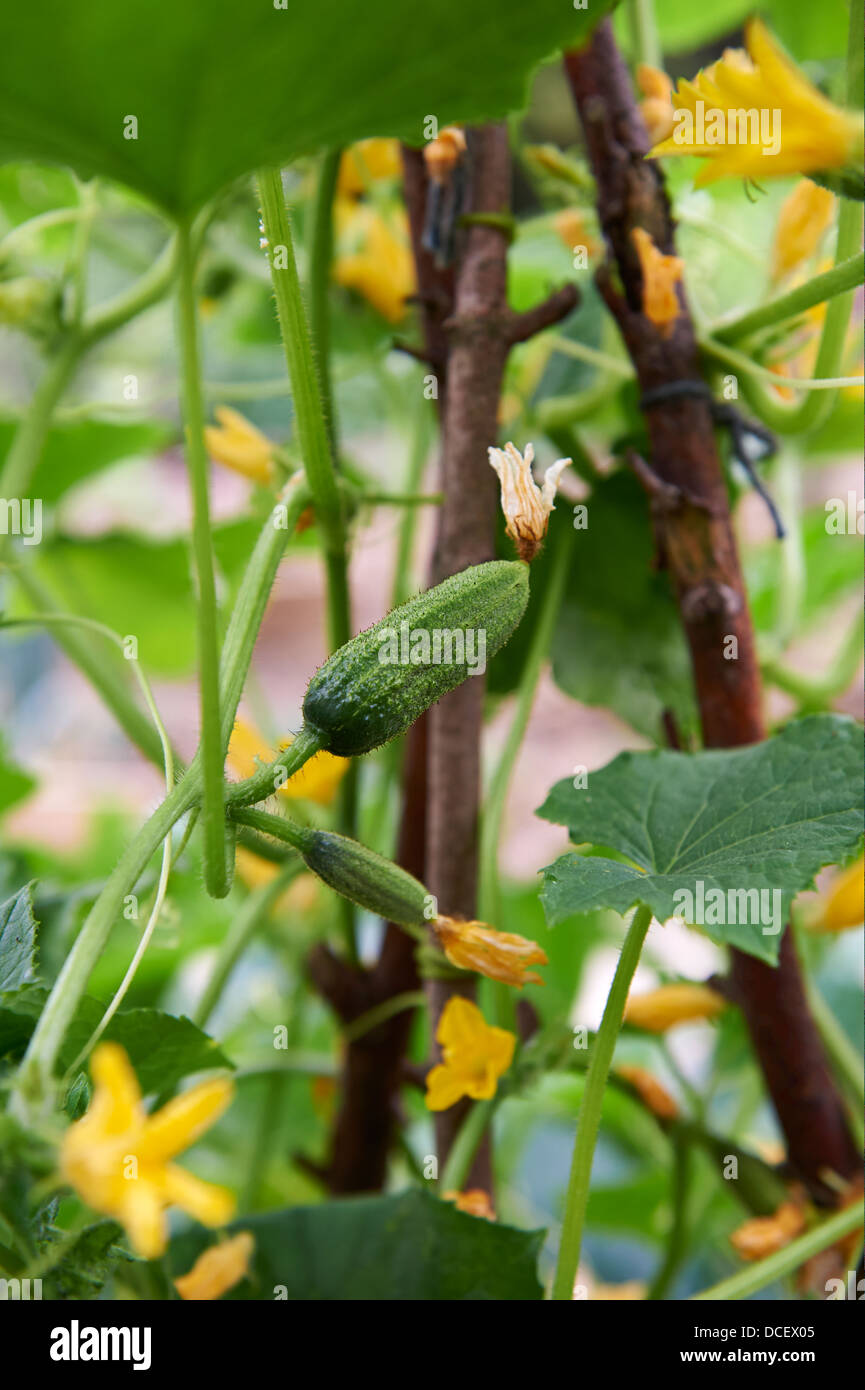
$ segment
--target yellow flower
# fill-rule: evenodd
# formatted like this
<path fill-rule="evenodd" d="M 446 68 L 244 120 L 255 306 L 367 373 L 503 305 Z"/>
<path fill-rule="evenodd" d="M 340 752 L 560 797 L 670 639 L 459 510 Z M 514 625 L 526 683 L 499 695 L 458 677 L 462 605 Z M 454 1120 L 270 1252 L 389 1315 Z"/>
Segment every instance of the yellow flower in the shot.
<path fill-rule="evenodd" d="M 459 127 L 444 127 L 437 137 L 424 146 L 423 155 L 428 172 L 433 181 L 440 184 L 446 183 L 455 167 L 463 157 L 467 147 L 465 135 Z"/>
<path fill-rule="evenodd" d="M 475 971 L 492 979 L 521 987 L 526 983 L 544 984 L 543 979 L 535 972 L 526 972 L 529 964 L 548 964 L 548 958 L 540 945 L 517 934 L 500 932 L 479 921 L 464 921 L 440 915 L 434 924 L 434 931 L 449 961 L 459 968 Z"/>
<path fill-rule="evenodd" d="M 587 257 L 594 257 L 600 249 L 594 237 L 587 231 L 582 213 L 576 208 L 564 208 L 554 216 L 553 223 L 555 230 L 569 251 L 574 252 L 577 248 L 584 247 Z"/>
<path fill-rule="evenodd" d="M 60 1169 L 63 1177 L 89 1206 L 119 1221 L 125 1228 L 135 1252 L 149 1260 L 163 1253 L 166 1243 L 165 1208 L 176 1205 L 207 1226 L 221 1226 L 233 1216 L 234 1198 L 226 1189 L 202 1181 L 167 1161 L 194 1143 L 222 1114 L 232 1099 L 232 1084 L 226 1079 L 203 1081 L 149 1116 L 143 1107 L 139 1085 L 124 1048 L 112 1043 L 101 1043 L 94 1051 L 90 1066 L 95 1089 L 88 1111 L 66 1131 L 60 1147 Z"/>
<path fill-rule="evenodd" d="M 401 174 L 401 164 L 398 140 L 389 138 L 372 138 L 362 141 L 344 151 L 341 159 L 337 182 L 337 197 L 360 197 L 373 181 L 399 178 Z"/>
<path fill-rule="evenodd" d="M 750 1261 L 759 1260 L 785 1247 L 802 1231 L 805 1225 L 805 1214 L 801 1205 L 793 1201 L 784 1202 L 771 1216 L 750 1218 L 729 1236 L 730 1242 L 743 1260 Z"/>
<path fill-rule="evenodd" d="M 510 441 L 504 449 L 488 448 L 489 462 L 500 479 L 501 505 L 506 521 L 506 533 L 514 541 L 520 559 L 529 562 L 538 551 L 546 534 L 559 478 L 564 469 L 572 463 L 571 459 L 560 459 L 546 470 L 542 488 L 535 483 L 532 473 L 534 452 L 532 443 L 526 445 L 524 457 Z"/>
<path fill-rule="evenodd" d="M 624 1018 L 627 1023 L 654 1033 L 661 1033 L 682 1023 L 714 1018 L 724 1010 L 727 1002 L 722 995 L 704 985 L 685 983 L 677 983 L 662 986 L 643 995 L 629 996 L 625 1010 Z"/>
<path fill-rule="evenodd" d="M 674 122 L 672 99 L 673 83 L 666 73 L 650 65 L 641 63 L 637 66 L 636 73 L 637 85 L 643 97 L 640 103 L 640 110 L 650 138 L 653 144 L 665 139 L 672 133 Z"/>
<path fill-rule="evenodd" d="M 254 1248 L 254 1236 L 248 1232 L 242 1232 L 204 1251 L 198 1258 L 187 1274 L 179 1277 L 173 1282 L 183 1301 L 211 1301 L 217 1299 L 247 1275 L 250 1261 Z"/>
<path fill-rule="evenodd" d="M 496 1221 L 496 1214 L 489 1195 L 484 1189 L 470 1189 L 464 1192 L 450 1191 L 443 1193 L 443 1200 L 454 1203 L 458 1210 L 470 1215 L 490 1221 Z"/>
<path fill-rule="evenodd" d="M 810 924 L 813 930 L 825 932 L 837 932 L 861 925 L 865 916 L 865 857 L 861 857 L 836 877 L 822 902 L 817 918 Z"/>
<path fill-rule="evenodd" d="M 495 1094 L 498 1080 L 507 1070 L 512 1062 L 516 1041 L 514 1033 L 486 1024 L 479 1007 L 460 996 L 453 996 L 446 1004 L 441 1016 L 436 1035 L 444 1056 L 444 1062 L 432 1068 L 427 1077 L 426 1105 L 432 1111 L 446 1110 L 464 1096 L 477 1100 L 491 1098 Z"/>
<path fill-rule="evenodd" d="M 674 96 L 674 134 L 652 148 L 651 155 L 694 155 L 710 159 L 696 178 L 697 187 L 727 177 L 760 179 L 852 167 L 861 163 L 863 144 L 862 117 L 838 108 L 819 92 L 784 52 L 762 22 L 755 18 L 746 27 L 746 50 L 727 50 L 721 59 L 697 75 L 693 82 L 681 81 Z"/>
<path fill-rule="evenodd" d="M 807 179 L 800 179 L 781 207 L 775 233 L 772 254 L 772 280 L 781 280 L 814 254 L 824 234 L 832 222 L 835 203 L 834 194 Z"/>
<path fill-rule="evenodd" d="M 316 802 L 321 805 L 330 805 L 349 764 L 349 760 L 322 751 L 316 754 L 278 789 L 280 795 L 290 800 L 302 799 Z M 253 776 L 261 767 L 272 762 L 276 754 L 269 749 L 256 729 L 241 719 L 237 719 L 232 732 L 227 757 L 232 770 L 242 779 Z M 291 744 L 293 736 L 280 742 L 279 751 L 283 750 Z"/>
<path fill-rule="evenodd" d="M 643 281 L 643 314 L 660 329 L 663 336 L 669 336 L 674 322 L 681 312 L 681 305 L 676 292 L 676 286 L 682 281 L 683 259 L 673 255 L 665 255 L 659 250 L 646 230 L 636 226 L 631 234 L 640 262 Z"/>
<path fill-rule="evenodd" d="M 415 291 L 414 263 L 408 241 L 407 220 L 403 209 L 394 209 L 387 220 L 377 208 L 342 198 L 335 201 L 335 214 L 339 251 L 334 261 L 333 276 L 342 287 L 358 291 L 388 322 L 397 323 L 405 316 L 408 299 Z"/>
<path fill-rule="evenodd" d="M 660 1120 L 674 1120 L 678 1114 L 678 1108 L 674 1099 L 651 1073 L 639 1066 L 623 1065 L 617 1068 L 617 1074 L 634 1088 L 643 1104 Z"/>
<path fill-rule="evenodd" d="M 210 455 L 217 461 L 245 477 L 266 486 L 272 485 L 274 476 L 272 459 L 274 446 L 258 429 L 239 412 L 227 406 L 216 407 L 215 413 L 219 426 L 209 426 L 205 428 L 205 440 Z"/>

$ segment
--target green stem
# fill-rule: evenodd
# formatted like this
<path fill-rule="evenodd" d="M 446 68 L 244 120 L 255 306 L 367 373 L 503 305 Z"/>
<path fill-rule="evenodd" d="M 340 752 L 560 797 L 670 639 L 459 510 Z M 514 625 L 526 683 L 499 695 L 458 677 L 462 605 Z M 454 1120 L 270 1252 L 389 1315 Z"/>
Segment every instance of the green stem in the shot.
<path fill-rule="evenodd" d="M 127 682 L 121 677 L 119 664 L 108 663 L 96 646 L 80 629 L 91 628 L 97 632 L 105 632 L 102 626 L 61 611 L 46 611 L 53 606 L 54 596 L 28 567 L 23 564 L 13 570 L 15 578 L 31 603 L 41 611 L 30 615 L 25 619 L 3 622 L 4 628 L 29 623 L 36 623 L 50 628 L 57 643 L 89 681 L 129 738 L 150 761 L 161 768 L 163 764 L 163 750 L 158 730 L 148 720 L 130 692 Z M 110 633 L 111 638 L 116 641 L 116 634 Z"/>
<path fill-rule="evenodd" d="M 179 272 L 178 331 L 182 369 L 182 386 L 187 464 L 193 503 L 192 539 L 198 589 L 197 600 L 200 718 L 200 745 L 203 797 L 202 808 L 204 879 L 208 893 L 217 899 L 225 896 L 230 889 L 231 875 L 227 861 L 224 802 L 224 756 L 220 721 L 219 644 L 208 486 L 208 460 L 204 437 L 204 415 L 197 325 L 194 252 L 188 225 L 179 231 L 178 252 Z"/>
<path fill-rule="evenodd" d="M 551 337 L 551 350 L 597 367 L 602 371 L 624 380 L 630 380 L 633 376 L 633 369 L 625 360 L 577 341 L 559 336 Z"/>
<path fill-rule="evenodd" d="M 660 69 L 663 65 L 663 58 L 655 18 L 653 0 L 630 0 L 628 7 L 634 61 Z"/>
<path fill-rule="evenodd" d="M 43 1099 L 48 1095 L 56 1057 L 94 967 L 122 910 L 123 902 L 154 853 L 181 815 L 194 810 L 201 793 L 200 754 L 196 754 L 182 781 L 137 834 L 95 902 L 51 991 L 22 1065 L 18 1086 L 23 1099 Z M 302 484 L 290 484 L 292 490 L 286 503 L 286 528 L 275 526 L 273 517 L 267 521 L 246 571 L 225 637 L 221 676 L 222 701 L 225 725 L 221 733 L 227 744 L 260 623 L 286 539 L 306 501 Z M 274 790 L 273 767 L 227 790 L 239 805 L 245 797 L 262 800 Z M 303 732 L 276 762 L 290 771 L 297 771 L 318 748 L 316 741 L 304 740 Z"/>
<path fill-rule="evenodd" d="M 345 644 L 351 636 L 345 521 L 321 390 L 321 377 L 315 366 L 311 334 L 304 307 L 279 169 L 266 169 L 257 174 L 265 236 L 267 240 L 270 269 L 294 405 L 297 437 L 323 541 L 327 583 L 328 634 L 331 651 Z M 339 797 L 339 828 L 350 837 L 356 837 L 358 812 L 358 771 L 354 761 L 341 782 Z M 357 960 L 353 905 L 346 903 L 339 908 L 349 960 Z"/>
<path fill-rule="evenodd" d="M 847 1094 L 855 1104 L 855 1124 L 860 1133 L 862 1126 L 861 1112 L 865 1102 L 865 1081 L 863 1077 L 861 1052 L 856 1048 L 828 1005 L 814 982 L 811 978 L 807 985 L 809 1004 L 826 1048 Z"/>
<path fill-rule="evenodd" d="M 112 929 L 121 915 L 125 898 L 175 823 L 194 805 L 200 790 L 200 774 L 195 764 L 149 819 L 122 856 L 90 911 L 61 969 L 33 1033 L 19 1073 L 18 1090 L 25 1100 L 39 1104 L 49 1097 L 54 1064 L 68 1027 L 74 1016 L 92 971 L 104 949 Z"/>
<path fill-rule="evenodd" d="M 342 1030 L 344 1041 L 354 1041 L 401 1012 L 412 1009 L 425 1007 L 427 1001 L 424 991 L 408 991 L 391 996 L 355 1019 Z"/>
<path fill-rule="evenodd" d="M 193 1022 L 204 1029 L 238 961 L 286 888 L 300 872 L 303 863 L 293 858 L 286 863 L 270 882 L 249 895 L 234 920 L 229 932 L 221 944 L 215 965 L 199 1002 L 192 1016 Z"/>
<path fill-rule="evenodd" d="M 691 1301 L 732 1301 L 746 1298 L 791 1273 L 813 1256 L 849 1235 L 862 1224 L 861 1201 L 845 1208 L 794 1241 L 783 1249 L 751 1265 L 725 1280 L 693 1296 Z"/>
<path fill-rule="evenodd" d="M 728 322 L 715 326 L 712 335 L 717 342 L 734 343 L 763 329 L 783 323 L 804 313 L 815 306 L 833 299 L 838 295 L 853 290 L 863 283 L 865 276 L 865 252 L 861 252 L 838 262 L 834 267 L 789 291 Z"/>
<path fill-rule="evenodd" d="M 298 519 L 309 503 L 310 493 L 303 475 L 298 473 L 284 488 L 273 511 L 262 529 L 243 577 L 224 639 L 221 663 L 220 699 L 222 723 L 221 732 L 223 756 L 227 748 L 260 627 L 286 543 L 295 529 Z"/>
<path fill-rule="evenodd" d="M 439 1192 L 461 1191 L 471 1167 L 474 1156 L 482 1137 L 488 1126 L 495 1108 L 496 1096 L 486 1100 L 475 1102 L 467 1114 L 452 1144 L 439 1180 Z"/>
<path fill-rule="evenodd" d="M 666 1297 L 686 1252 L 688 1232 L 688 1200 L 691 1169 L 691 1156 L 689 1144 L 686 1137 L 679 1133 L 672 1135 L 673 1155 L 672 1196 L 672 1219 L 664 1258 L 646 1294 L 647 1300 L 660 1301 Z"/>
<path fill-rule="evenodd" d="M 313 354 L 311 335 L 304 308 L 280 174 L 277 169 L 259 171 L 258 180 L 264 231 L 267 242 L 272 281 L 294 405 L 298 440 L 327 554 L 345 567 L 345 535 L 342 509 Z M 331 645 L 336 648 L 348 639 L 347 600 L 341 591 L 345 587 L 344 575 L 330 601 Z M 332 583 L 338 578 L 337 571 L 328 572 Z"/>
<path fill-rule="evenodd" d="M 321 748 L 317 737 L 304 727 L 273 763 L 260 769 L 258 773 L 240 782 L 229 784 L 225 790 L 225 806 L 227 811 L 250 805 L 273 795 L 285 781 L 296 773 Z M 234 818 L 244 823 L 244 818 L 237 814 Z M 271 817 L 271 821 L 284 818 Z M 247 825 L 254 822 L 246 820 Z"/>
<path fill-rule="evenodd" d="M 552 1292 L 552 1301 L 571 1301 L 578 1268 L 594 1152 L 599 1129 L 604 1093 L 629 989 L 652 918 L 650 907 L 641 904 L 636 911 L 627 932 L 592 1053 L 579 1115 L 571 1169 L 567 1191 L 561 1241 Z"/>
<path fill-rule="evenodd" d="M 333 251 L 333 203 L 342 154 L 342 150 L 338 148 L 326 152 L 321 160 L 313 210 L 310 255 L 310 323 L 312 340 L 315 350 L 322 404 L 332 453 L 337 458 L 337 435 L 330 366 L 330 337 L 329 298 L 331 267 Z"/>
<path fill-rule="evenodd" d="M 0 478 L 0 496 L 7 499 L 25 497 L 41 455 L 50 426 L 53 411 L 70 380 L 81 356 L 82 344 L 79 334 L 73 333 L 65 338 L 56 355 L 48 360 L 40 380 L 15 436 Z M 4 558 L 12 538 L 4 532 L 0 534 L 0 561 Z"/>
<path fill-rule="evenodd" d="M 764 680 L 794 697 L 798 703 L 800 711 L 818 711 L 828 709 L 835 700 L 848 689 L 856 675 L 861 659 L 864 616 L 861 611 L 856 613 L 829 668 L 821 677 L 813 678 L 788 668 L 778 658 L 768 658 L 760 663 Z"/>
<path fill-rule="evenodd" d="M 120 328 L 162 299 L 167 294 L 176 273 L 179 244 L 177 238 L 173 237 L 147 271 L 129 287 L 102 305 L 98 306 L 85 315 L 82 324 L 82 347 L 85 351 L 102 339 Z"/>

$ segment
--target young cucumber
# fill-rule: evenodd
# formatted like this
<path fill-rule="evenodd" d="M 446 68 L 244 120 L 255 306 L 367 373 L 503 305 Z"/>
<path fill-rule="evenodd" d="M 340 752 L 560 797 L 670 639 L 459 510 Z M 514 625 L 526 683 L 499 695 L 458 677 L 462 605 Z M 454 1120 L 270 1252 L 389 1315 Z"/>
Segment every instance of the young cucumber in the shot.
<path fill-rule="evenodd" d="M 428 707 L 475 672 L 480 673 L 491 658 L 507 642 L 523 616 L 529 597 L 528 566 L 521 562 L 493 561 L 466 569 L 404 604 L 337 650 L 312 678 L 303 705 L 305 726 L 325 750 L 346 758 L 367 753 L 406 731 Z"/>
<path fill-rule="evenodd" d="M 305 828 L 300 853 L 309 869 L 339 894 L 388 921 L 409 927 L 418 927 L 435 918 L 434 900 L 421 883 L 403 869 L 356 841 L 336 833 Z"/>
<path fill-rule="evenodd" d="M 258 810 L 237 809 L 232 814 L 236 821 L 261 833 L 291 845 L 299 854 L 309 869 L 338 893 L 383 918 L 407 927 L 419 927 L 436 917 L 435 901 L 420 882 L 403 869 L 357 841 L 336 833 L 298 824 L 286 817 Z"/>

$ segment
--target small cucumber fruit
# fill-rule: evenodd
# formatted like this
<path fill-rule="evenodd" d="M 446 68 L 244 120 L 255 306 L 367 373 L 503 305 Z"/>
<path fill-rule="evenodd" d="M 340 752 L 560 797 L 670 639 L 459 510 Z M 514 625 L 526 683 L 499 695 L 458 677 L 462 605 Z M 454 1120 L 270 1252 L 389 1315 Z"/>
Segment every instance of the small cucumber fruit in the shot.
<path fill-rule="evenodd" d="M 405 926 L 420 926 L 436 917 L 434 900 L 422 883 L 397 865 L 379 855 L 359 842 L 336 833 L 304 828 L 302 839 L 298 844 L 300 854 L 309 869 L 338 893 L 386 920 Z"/>
<path fill-rule="evenodd" d="M 323 748 L 340 757 L 363 755 L 403 733 L 427 708 L 474 673 L 481 673 L 487 661 L 508 641 L 524 614 L 529 596 L 528 565 L 518 561 L 492 561 L 464 570 L 405 603 L 337 650 L 312 678 L 303 703 L 304 724 Z"/>

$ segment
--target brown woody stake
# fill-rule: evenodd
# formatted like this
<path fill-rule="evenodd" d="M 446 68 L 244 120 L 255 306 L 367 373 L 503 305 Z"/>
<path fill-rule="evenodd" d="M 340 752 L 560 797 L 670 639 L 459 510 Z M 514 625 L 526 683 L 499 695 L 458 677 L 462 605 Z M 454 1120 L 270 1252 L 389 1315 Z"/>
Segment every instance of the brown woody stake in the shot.
<path fill-rule="evenodd" d="M 347 1043 L 342 1069 L 340 1103 L 333 1130 L 329 1162 L 319 1175 L 334 1195 L 381 1190 L 386 1180 L 388 1159 L 398 1118 L 399 1089 L 403 1081 L 403 1061 L 414 1012 L 406 1009 Z M 349 1024 L 393 996 L 419 989 L 414 940 L 394 924 L 388 924 L 378 961 L 372 970 L 355 970 L 322 945 L 311 953 L 307 968 L 320 993 L 326 998 L 343 1024 Z M 407 735 L 403 783 L 403 812 L 397 855 L 400 865 L 419 878 L 423 873 L 426 785 L 426 720 L 421 718 Z"/>
<path fill-rule="evenodd" d="M 645 408 L 651 463 L 632 455 L 631 462 L 648 493 L 660 556 L 671 574 L 689 647 L 705 744 L 714 748 L 750 744 L 765 737 L 760 678 L 751 623 L 709 407 L 705 399 L 677 396 Z M 659 165 L 645 158 L 650 144 L 609 21 L 604 21 L 587 47 L 566 55 L 565 66 L 581 120 L 597 187 L 598 211 L 615 270 L 608 263 L 598 275 L 599 287 L 620 329 L 643 393 L 684 381 L 701 382 L 694 328 L 682 293 L 682 310 L 667 338 L 642 314 L 642 275 L 630 232 L 642 226 L 665 255 L 674 252 L 674 225 Z M 830 1202 L 834 1193 L 824 1180 L 829 1171 L 849 1179 L 859 1170 L 859 1160 L 807 1001 L 790 929 L 784 933 L 777 969 L 733 949 L 732 981 L 786 1139 L 792 1168 L 819 1201 Z"/>
<path fill-rule="evenodd" d="M 439 397 L 442 423 L 442 506 L 431 574 L 433 584 L 469 566 L 493 559 L 498 484 L 488 461 L 487 448 L 497 442 L 499 398 L 505 364 L 511 346 L 566 316 L 577 303 L 576 290 L 569 284 L 527 314 L 516 315 L 508 308 L 506 294 L 507 235 L 500 226 L 471 221 L 462 232 L 454 278 L 434 266 L 419 241 L 426 186 L 421 157 L 405 156 L 407 193 L 423 315 L 426 356 L 440 375 Z M 425 881 L 443 914 L 472 918 L 476 915 L 477 856 L 484 679 L 477 675 L 449 694 L 429 712 L 428 798 Z M 470 214 L 506 214 L 510 207 L 511 168 L 506 127 L 500 123 L 469 130 Z M 442 1163 L 471 1103 L 463 1102 L 436 1116 L 437 1151 Z M 444 1006 L 456 989 L 471 996 L 474 988 L 443 980 L 430 980 L 427 989 L 433 1033 Z M 483 1142 L 467 1179 L 468 1186 L 492 1189 L 489 1144 Z M 442 312 L 452 285 L 452 311 Z"/>

